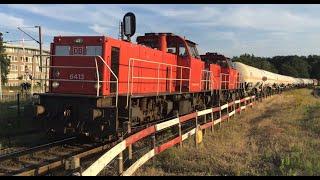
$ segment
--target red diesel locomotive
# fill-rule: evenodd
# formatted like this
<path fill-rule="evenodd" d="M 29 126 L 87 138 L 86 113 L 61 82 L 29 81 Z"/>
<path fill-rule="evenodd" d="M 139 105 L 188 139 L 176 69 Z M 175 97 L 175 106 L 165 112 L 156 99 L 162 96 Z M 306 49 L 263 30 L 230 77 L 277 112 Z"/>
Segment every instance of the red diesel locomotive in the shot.
<path fill-rule="evenodd" d="M 153 121 L 161 120 L 175 116 L 179 111 L 180 115 L 218 105 L 220 100 L 226 101 L 241 95 L 238 72 L 230 66 L 229 59 L 221 55 L 210 53 L 199 56 L 195 43 L 191 41 L 170 33 L 149 33 L 137 38 L 137 44 L 102 36 L 92 37 L 55 37 L 51 47 L 52 55 L 50 59 L 49 92 L 40 95 L 40 101 L 37 107 L 38 118 L 43 118 L 46 122 L 48 130 L 59 132 L 79 132 L 89 135 L 113 134 L 126 121 L 130 122 L 132 126 L 144 124 Z"/>
<path fill-rule="evenodd" d="M 95 36 L 55 37 L 51 46 L 51 52 L 49 70 L 49 88 L 46 93 L 38 94 L 40 100 L 36 105 L 37 119 L 44 121 L 45 127 L 50 133 L 65 134 L 82 134 L 92 137 L 116 136 L 122 129 L 125 123 L 129 123 L 134 127 L 165 120 L 174 116 L 187 114 L 195 111 L 217 106 L 223 102 L 242 97 L 243 93 L 239 79 L 239 73 L 231 67 L 230 59 L 215 53 L 209 53 L 199 56 L 196 43 L 171 33 L 147 33 L 143 36 L 137 37 L 137 44 L 104 36 Z"/>

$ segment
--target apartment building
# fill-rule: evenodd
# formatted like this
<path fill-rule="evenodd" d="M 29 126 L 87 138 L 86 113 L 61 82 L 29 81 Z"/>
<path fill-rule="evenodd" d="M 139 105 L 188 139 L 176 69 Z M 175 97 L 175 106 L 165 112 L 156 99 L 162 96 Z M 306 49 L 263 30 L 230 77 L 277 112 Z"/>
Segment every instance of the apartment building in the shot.
<path fill-rule="evenodd" d="M 36 79 L 40 79 L 40 75 L 43 79 L 46 73 L 45 69 L 42 69 L 42 73 L 39 68 L 40 62 L 40 57 L 38 56 L 33 56 L 35 55 L 39 55 L 40 53 L 39 48 L 20 45 L 6 44 L 4 44 L 5 48 L 5 52 L 10 60 L 10 69 L 9 73 L 7 77 L 9 81 L 4 85 L 7 86 L 20 86 L 20 84 L 24 82 L 28 82 L 31 83 L 30 75 L 34 75 Z M 42 54 L 44 55 L 48 55 L 49 54 L 49 50 L 43 50 Z M 46 58 L 43 57 L 42 60 L 43 64 L 45 64 Z M 37 83 L 37 81 L 34 82 Z"/>

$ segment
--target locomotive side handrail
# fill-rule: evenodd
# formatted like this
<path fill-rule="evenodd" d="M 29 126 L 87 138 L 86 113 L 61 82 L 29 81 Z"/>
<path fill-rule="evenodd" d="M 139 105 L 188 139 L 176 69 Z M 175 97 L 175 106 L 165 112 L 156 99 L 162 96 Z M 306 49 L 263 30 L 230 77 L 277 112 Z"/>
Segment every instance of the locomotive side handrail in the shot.
<path fill-rule="evenodd" d="M 205 83 L 205 87 L 204 88 L 205 90 L 209 90 L 211 91 L 215 88 L 213 87 L 214 85 L 214 81 L 212 79 L 213 75 L 212 77 L 212 72 L 208 70 L 202 70 L 202 74 L 200 84 L 200 90 L 202 90 L 202 83 Z M 203 78 L 204 76 L 204 80 Z"/>
<path fill-rule="evenodd" d="M 229 89 L 228 85 L 229 87 L 229 77 L 230 75 L 226 73 L 220 73 L 220 81 L 221 79 L 220 88 L 218 89 L 225 90 Z"/>
<path fill-rule="evenodd" d="M 128 68 L 129 68 L 128 72 L 127 91 L 127 103 L 126 107 L 130 106 L 129 105 L 129 96 L 134 94 L 133 93 L 133 84 L 134 84 L 133 80 L 136 79 L 153 80 L 157 80 L 157 96 L 158 96 L 160 92 L 159 87 L 160 89 L 160 80 L 165 80 L 169 81 L 169 90 L 170 94 L 172 91 L 171 87 L 172 85 L 172 81 L 180 81 L 180 87 L 179 91 L 181 94 L 182 90 L 182 82 L 185 81 L 191 82 L 190 81 L 191 69 L 190 67 L 183 66 L 165 63 L 152 61 L 142 59 L 134 58 L 129 58 L 129 63 Z M 157 77 L 156 77 L 134 76 L 134 66 L 135 62 L 141 62 L 153 64 L 157 65 Z M 161 65 L 166 67 L 170 67 L 170 76 L 167 78 L 161 78 L 160 75 L 160 67 Z M 180 68 L 180 78 L 173 78 L 172 76 L 173 72 L 173 67 Z M 186 79 L 182 78 L 184 68 L 185 69 L 189 71 L 189 79 Z M 189 84 L 189 91 L 190 89 L 190 83 Z"/>
<path fill-rule="evenodd" d="M 81 69 L 95 69 L 96 71 L 97 81 L 93 80 L 80 80 L 60 79 L 51 79 L 46 77 L 43 79 L 41 78 L 42 74 L 40 72 L 40 78 L 33 78 L 35 77 L 34 64 L 34 57 L 40 57 L 40 55 L 33 55 L 32 62 L 32 88 L 33 86 L 33 82 L 34 80 L 38 80 L 43 81 L 41 80 L 49 81 L 72 82 L 82 82 L 93 83 L 97 83 L 97 90 L 96 97 L 100 96 L 100 83 L 116 83 L 116 93 L 115 91 L 116 99 L 116 107 L 118 103 L 118 78 L 115 73 L 114 73 L 110 67 L 103 58 L 99 55 L 93 56 L 95 55 L 65 55 L 61 56 L 57 55 L 41 55 L 45 57 L 46 57 L 46 65 L 44 66 L 40 65 L 39 67 L 42 72 L 42 68 L 49 69 L 53 68 L 57 68 L 74 69 L 74 68 Z M 47 63 L 48 59 L 52 58 L 53 57 L 93 57 L 95 62 L 95 66 L 93 67 L 73 66 L 48 66 Z M 109 81 L 101 81 L 100 79 L 99 72 L 99 68 L 97 60 L 98 57 L 98 60 L 102 61 L 103 63 L 108 69 L 112 75 L 116 80 L 112 81 L 108 80 Z M 45 76 L 47 77 L 48 73 L 46 70 Z M 110 94 L 112 94 L 111 89 L 110 90 Z"/>

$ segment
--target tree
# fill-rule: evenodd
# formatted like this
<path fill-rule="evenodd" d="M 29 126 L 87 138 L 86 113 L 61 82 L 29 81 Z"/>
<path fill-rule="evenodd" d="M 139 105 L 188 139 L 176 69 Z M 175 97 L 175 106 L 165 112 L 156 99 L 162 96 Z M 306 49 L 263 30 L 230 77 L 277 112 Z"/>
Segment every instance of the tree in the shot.
<path fill-rule="evenodd" d="M 258 57 L 253 55 L 247 54 L 243 54 L 238 57 L 233 57 L 232 61 L 237 61 L 257 68 L 276 73 L 290 76 L 294 77 L 305 78 L 313 78 L 320 79 L 320 56 L 316 55 L 302 56 L 293 55 L 295 56 L 275 56 L 271 58 L 263 57 Z"/>
<path fill-rule="evenodd" d="M 276 73 L 278 73 L 278 71 L 276 67 L 269 61 L 269 58 L 260 57 L 256 57 L 252 54 L 253 55 L 247 54 L 243 54 L 238 57 L 233 57 L 232 60 L 234 61 L 243 63 L 247 65 L 251 66 L 268 71 Z"/>
<path fill-rule="evenodd" d="M 1 79 L 3 81 L 1 81 L 3 84 L 7 82 L 7 75 L 9 72 L 10 60 L 8 59 L 6 54 L 5 53 L 5 48 L 3 44 L 3 39 L 2 35 L 3 35 L 0 31 L 0 61 L 1 75 L 0 73 Z"/>

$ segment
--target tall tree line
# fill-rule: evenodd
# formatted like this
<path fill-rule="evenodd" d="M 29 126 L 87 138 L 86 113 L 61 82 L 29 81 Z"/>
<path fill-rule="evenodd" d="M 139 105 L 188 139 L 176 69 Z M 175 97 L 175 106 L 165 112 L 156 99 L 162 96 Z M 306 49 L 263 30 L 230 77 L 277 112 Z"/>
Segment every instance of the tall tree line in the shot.
<path fill-rule="evenodd" d="M 248 65 L 261 69 L 280 74 L 294 77 L 320 79 L 320 56 L 316 55 L 302 56 L 293 55 L 287 56 L 262 57 L 257 57 L 252 54 L 241 54 L 243 55 L 233 57 L 232 60 L 237 62 L 241 62 Z"/>

